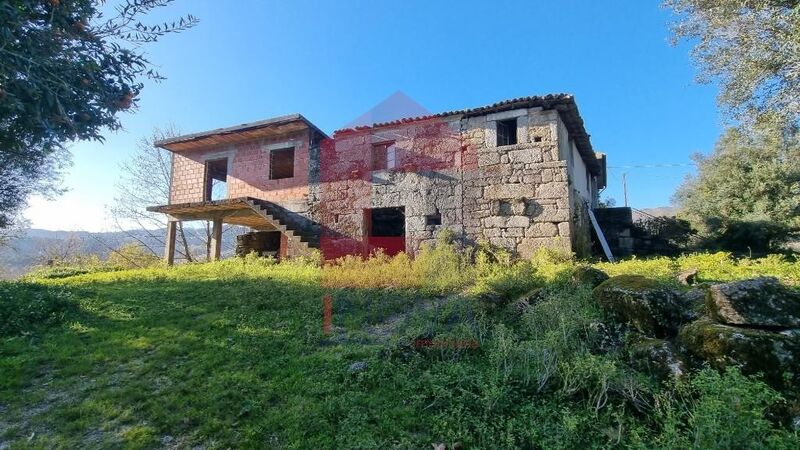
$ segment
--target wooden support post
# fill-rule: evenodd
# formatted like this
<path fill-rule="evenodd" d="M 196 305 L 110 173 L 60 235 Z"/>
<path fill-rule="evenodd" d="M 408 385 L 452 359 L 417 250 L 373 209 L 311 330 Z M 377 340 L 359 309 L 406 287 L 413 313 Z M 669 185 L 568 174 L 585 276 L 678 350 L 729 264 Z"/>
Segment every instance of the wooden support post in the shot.
<path fill-rule="evenodd" d="M 211 243 L 212 253 L 213 260 L 216 261 L 220 259 L 221 255 L 222 228 L 222 219 L 218 218 L 213 220 Z"/>
<path fill-rule="evenodd" d="M 167 231 L 165 244 L 164 257 L 165 260 L 168 265 L 173 265 L 174 261 L 176 236 L 177 222 L 170 220 L 167 224 Z"/>

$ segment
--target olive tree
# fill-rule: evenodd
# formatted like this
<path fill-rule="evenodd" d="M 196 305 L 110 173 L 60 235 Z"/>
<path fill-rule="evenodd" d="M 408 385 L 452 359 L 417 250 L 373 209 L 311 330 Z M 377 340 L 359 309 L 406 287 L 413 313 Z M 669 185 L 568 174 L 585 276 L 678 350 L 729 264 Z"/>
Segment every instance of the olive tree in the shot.
<path fill-rule="evenodd" d="M 746 123 L 766 112 L 779 113 L 790 123 L 795 123 L 800 116 L 800 0 L 665 0 L 664 4 L 676 13 L 673 29 L 676 42 L 682 39 L 697 43 L 691 53 L 700 70 L 698 79 L 702 82 L 717 82 L 720 87 L 719 102 L 733 118 Z"/>
<path fill-rule="evenodd" d="M 126 0 L 112 8 L 98 0 L 5 0 L 0 3 L 0 180 L 0 228 L 9 227 L 32 193 L 51 195 L 59 193 L 59 174 L 68 165 L 69 157 L 65 147 L 68 143 L 83 140 L 102 140 L 102 131 L 120 129 L 120 113 L 135 108 L 145 79 L 161 80 L 162 76 L 153 70 L 144 52 L 144 47 L 165 35 L 185 30 L 195 25 L 198 20 L 189 15 L 170 23 L 149 25 L 142 22 L 147 14 L 172 2 L 172 0 Z"/>
<path fill-rule="evenodd" d="M 718 241 L 722 240 L 741 247 L 759 248 L 760 252 L 774 250 L 776 245 L 791 234 L 800 230 L 800 133 L 796 127 L 787 128 L 781 121 L 759 121 L 747 132 L 737 129 L 728 129 L 719 140 L 713 153 L 707 156 L 694 155 L 698 170 L 697 175 L 689 178 L 679 188 L 674 198 L 683 216 L 687 218 L 705 235 Z"/>

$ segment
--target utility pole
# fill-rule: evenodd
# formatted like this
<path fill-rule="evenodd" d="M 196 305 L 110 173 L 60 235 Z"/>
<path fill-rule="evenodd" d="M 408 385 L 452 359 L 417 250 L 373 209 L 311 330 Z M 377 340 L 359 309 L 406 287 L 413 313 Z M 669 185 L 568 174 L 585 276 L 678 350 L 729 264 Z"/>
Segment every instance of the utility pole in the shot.
<path fill-rule="evenodd" d="M 627 173 L 623 173 L 622 176 L 623 185 L 624 197 L 624 201 L 625 207 L 628 207 L 628 201 L 627 180 Z"/>

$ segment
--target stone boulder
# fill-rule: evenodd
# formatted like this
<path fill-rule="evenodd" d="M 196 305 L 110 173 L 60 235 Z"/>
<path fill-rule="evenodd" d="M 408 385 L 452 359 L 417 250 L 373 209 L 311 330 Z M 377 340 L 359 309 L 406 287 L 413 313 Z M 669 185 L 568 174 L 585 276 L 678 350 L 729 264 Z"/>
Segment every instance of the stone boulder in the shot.
<path fill-rule="evenodd" d="M 672 344 L 667 340 L 648 338 L 639 338 L 634 340 L 627 345 L 628 352 L 632 366 L 638 369 L 652 374 L 661 379 L 677 378 L 682 376 L 685 372 L 685 365 Z"/>
<path fill-rule="evenodd" d="M 764 373 L 764 380 L 778 389 L 796 385 L 800 380 L 798 370 L 800 370 L 800 330 L 787 330 L 779 332 L 762 329 L 745 328 L 721 324 L 705 318 L 693 322 L 685 326 L 680 330 L 677 340 L 679 347 L 686 353 L 718 369 L 734 366 L 739 367 L 744 374 Z M 784 377 L 788 378 L 788 386 Z"/>
<path fill-rule="evenodd" d="M 696 283 L 698 273 L 698 269 L 692 268 L 681 272 L 675 277 L 681 284 L 688 285 L 692 285 Z"/>
<path fill-rule="evenodd" d="M 574 284 L 583 284 L 591 286 L 593 288 L 599 285 L 610 278 L 605 272 L 590 266 L 579 266 L 572 272 L 571 279 Z"/>
<path fill-rule="evenodd" d="M 642 276 L 634 275 L 622 275 L 613 277 L 602 283 L 594 289 L 593 296 L 607 314 L 617 321 L 628 324 L 646 336 L 663 338 L 674 335 L 681 325 L 698 317 L 696 310 L 688 297 L 677 291 L 666 287 L 655 281 Z"/>
<path fill-rule="evenodd" d="M 535 288 L 516 298 L 512 303 L 513 310 L 515 314 L 515 317 L 519 317 L 525 314 L 529 310 L 531 306 L 545 299 L 545 291 L 541 288 Z"/>
<path fill-rule="evenodd" d="M 800 294 L 782 285 L 775 277 L 761 277 L 753 279 L 715 285 L 710 287 L 706 301 L 706 305 L 712 317 L 718 322 L 731 325 L 754 327 L 787 328 L 800 328 Z"/>

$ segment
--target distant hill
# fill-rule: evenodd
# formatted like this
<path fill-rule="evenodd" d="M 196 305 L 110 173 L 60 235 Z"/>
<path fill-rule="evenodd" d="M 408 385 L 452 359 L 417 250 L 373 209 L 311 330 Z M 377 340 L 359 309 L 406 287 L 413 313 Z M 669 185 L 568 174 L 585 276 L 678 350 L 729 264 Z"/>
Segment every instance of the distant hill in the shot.
<path fill-rule="evenodd" d="M 29 229 L 20 237 L 12 239 L 4 246 L 0 246 L 0 278 L 15 278 L 27 272 L 33 267 L 42 263 L 47 258 L 47 254 L 54 251 L 75 252 L 82 254 L 95 254 L 104 259 L 114 249 L 131 242 L 141 242 L 159 254 L 163 254 L 163 236 L 167 234 L 165 230 L 121 232 L 56 231 L 37 229 Z M 187 236 L 189 245 L 195 255 L 202 256 L 206 254 L 203 237 L 205 229 L 191 229 Z M 235 236 L 246 231 L 239 227 L 232 227 L 223 233 L 223 255 L 232 254 L 235 246 Z"/>
<path fill-rule="evenodd" d="M 662 207 L 648 208 L 634 209 L 632 213 L 634 222 L 635 221 L 648 216 L 665 217 L 673 217 L 677 214 L 678 210 L 676 207 L 668 206 L 664 206 Z"/>

